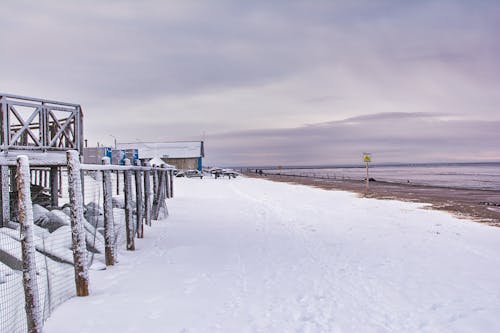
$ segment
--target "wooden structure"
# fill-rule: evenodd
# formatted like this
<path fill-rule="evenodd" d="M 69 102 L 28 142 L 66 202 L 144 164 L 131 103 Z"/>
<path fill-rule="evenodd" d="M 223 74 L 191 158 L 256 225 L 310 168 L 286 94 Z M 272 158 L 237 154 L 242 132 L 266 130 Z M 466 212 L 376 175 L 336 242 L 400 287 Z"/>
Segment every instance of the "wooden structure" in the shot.
<path fill-rule="evenodd" d="M 12 150 L 26 150 L 42 152 L 76 150 L 80 152 L 83 147 L 83 117 L 81 106 L 76 104 L 0 93 L 0 149 L 5 154 Z"/>
<path fill-rule="evenodd" d="M 83 197 L 84 175 L 86 171 L 103 173 L 105 255 L 106 265 L 114 265 L 116 261 L 114 250 L 116 246 L 113 215 L 111 176 L 113 172 L 124 175 L 124 191 L 126 204 L 127 250 L 134 250 L 134 237 L 144 237 L 144 222 L 150 226 L 153 215 L 157 220 L 166 217 L 166 193 L 173 193 L 173 182 L 166 182 L 167 178 L 172 176 L 172 168 L 143 165 L 131 165 L 129 160 L 125 158 L 125 165 L 109 165 L 109 158 L 102 164 L 80 164 L 83 146 L 83 117 L 80 105 L 11 95 L 0 94 L 0 166 L 1 212 L 0 227 L 8 226 L 12 217 L 19 216 L 22 254 L 23 284 L 25 293 L 25 307 L 28 331 L 37 333 L 42 331 L 43 315 L 36 278 L 37 274 L 35 252 L 40 250 L 35 247 L 33 235 L 33 203 L 37 194 L 31 190 L 37 186 L 50 189 L 49 201 L 46 206 L 57 207 L 63 170 L 67 172 L 70 207 L 70 216 L 75 284 L 77 296 L 87 296 L 89 292 L 89 283 Z M 161 183 L 151 191 L 151 174 L 163 179 Z M 132 176 L 134 176 L 136 192 L 132 191 Z M 132 200 L 136 201 L 135 214 Z"/>
<path fill-rule="evenodd" d="M 169 193 L 173 193 L 171 178 L 173 169 L 168 167 L 154 167 L 147 165 L 131 165 L 129 160 L 125 159 L 125 166 L 110 165 L 109 158 L 105 156 L 101 165 L 80 163 L 78 151 L 71 150 L 65 153 L 67 162 L 59 168 L 64 168 L 68 175 L 68 185 L 70 208 L 70 217 L 75 287 L 77 296 L 89 296 L 89 280 L 87 256 L 87 243 L 85 230 L 84 203 L 82 192 L 82 174 L 87 171 L 97 173 L 102 172 L 104 223 L 104 246 L 106 265 L 112 265 L 116 263 L 115 252 L 117 239 L 113 229 L 114 223 L 112 197 L 111 176 L 113 172 L 119 172 L 124 179 L 126 238 L 126 250 L 135 250 L 134 238 L 139 237 L 144 238 L 144 224 L 151 225 L 152 218 L 158 220 L 166 217 L 168 213 L 166 202 Z M 16 175 L 14 182 L 19 194 L 17 200 L 21 239 L 23 282 L 25 297 L 25 307 L 28 331 L 38 333 L 42 331 L 43 319 L 43 304 L 41 304 L 39 290 L 37 283 L 37 264 L 35 256 L 36 251 L 45 254 L 35 247 L 33 232 L 33 211 L 31 187 L 32 175 L 29 169 L 39 167 L 38 162 L 31 163 L 28 157 L 22 155 L 17 158 Z M 155 174 L 157 180 L 156 185 L 151 188 L 151 180 Z M 135 211 L 131 201 L 136 201 Z M 135 179 L 135 191 L 131 185 Z"/>
<path fill-rule="evenodd" d="M 2 213 L 0 222 L 0 226 L 7 224 L 11 214 L 9 205 L 10 201 L 10 192 L 15 191 L 14 180 L 16 160 L 18 155 L 28 155 L 31 166 L 36 166 L 36 169 L 31 168 L 31 179 L 33 184 L 50 189 L 50 206 L 57 206 L 60 189 L 61 176 L 60 167 L 66 165 L 66 151 L 75 150 L 81 155 L 83 147 L 83 115 L 81 106 L 77 104 L 37 98 L 0 93 L 0 142 L 1 188 Z"/>

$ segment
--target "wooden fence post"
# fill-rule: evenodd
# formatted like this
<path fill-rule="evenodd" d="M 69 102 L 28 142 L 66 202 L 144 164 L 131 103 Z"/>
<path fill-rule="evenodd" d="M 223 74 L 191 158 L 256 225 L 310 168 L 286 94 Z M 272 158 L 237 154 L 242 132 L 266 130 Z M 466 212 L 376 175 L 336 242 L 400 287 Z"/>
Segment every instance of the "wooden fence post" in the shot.
<path fill-rule="evenodd" d="M 162 167 L 161 167 L 157 169 L 158 175 L 157 187 L 156 192 L 154 197 L 153 208 L 153 212 L 152 217 L 154 220 L 158 220 L 160 218 L 160 214 L 162 207 L 164 204 L 164 192 L 165 174 L 163 168 L 163 164 Z"/>
<path fill-rule="evenodd" d="M 10 220 L 10 190 L 9 186 L 10 178 L 9 173 L 10 171 L 8 166 L 2 164 L 1 169 L 1 179 L 0 177 L 1 184 L 2 216 L 1 226 L 7 226 Z"/>
<path fill-rule="evenodd" d="M 89 279 L 87 263 L 87 258 L 85 234 L 83 223 L 84 218 L 83 211 L 82 175 L 78 152 L 73 150 L 67 152 L 68 180 L 68 184 L 70 204 L 70 211 L 72 234 L 72 247 L 74 260 L 75 278 L 77 296 L 89 296 Z"/>
<path fill-rule="evenodd" d="M 173 170 L 171 170 L 169 171 L 171 176 L 170 179 L 170 198 L 173 198 L 174 196 L 174 184 L 173 180 L 174 176 L 173 174 Z"/>
<path fill-rule="evenodd" d="M 62 172 L 63 168 L 61 167 L 58 168 L 59 185 L 59 194 L 61 197 L 63 192 L 62 189 Z"/>
<path fill-rule="evenodd" d="M 116 173 L 116 194 L 119 195 L 120 195 L 120 185 L 119 174 L 119 170 L 117 170 Z"/>
<path fill-rule="evenodd" d="M 144 238 L 144 234 L 143 213 L 143 199 L 142 180 L 142 176 L 141 171 L 139 168 L 135 172 L 136 197 L 136 214 L 137 218 L 136 223 L 136 230 L 137 238 Z M 136 160 L 135 163 L 136 166 L 140 167 L 141 164 L 139 160 Z"/>
<path fill-rule="evenodd" d="M 36 268 L 35 245 L 33 231 L 33 212 L 31 198 L 29 162 L 27 156 L 19 156 L 17 159 L 17 178 L 18 200 L 18 209 L 20 228 L 20 234 L 22 254 L 23 282 L 25 297 L 25 306 L 27 321 L 28 333 L 38 333 L 42 332 L 42 323 L 40 302 L 38 296 L 38 290 Z"/>
<path fill-rule="evenodd" d="M 151 201 L 151 186 L 150 173 L 149 169 L 144 171 L 144 195 L 145 221 L 146 225 L 151 226 L 151 206 L 152 208 Z M 143 164 L 146 167 L 148 167 L 148 164 L 145 160 Z"/>
<path fill-rule="evenodd" d="M 171 174 L 170 176 L 170 170 L 169 170 L 167 171 L 166 172 L 166 177 L 165 188 L 166 198 L 171 198 L 170 183 Z"/>
<path fill-rule="evenodd" d="M 47 170 L 44 170 L 43 173 L 43 187 L 46 187 L 44 188 L 48 187 L 48 174 Z"/>
<path fill-rule="evenodd" d="M 58 207 L 59 191 L 59 187 L 60 185 L 58 179 L 59 181 L 58 174 L 58 167 L 51 167 L 50 170 L 50 186 L 51 206 L 54 207 Z"/>
<path fill-rule="evenodd" d="M 158 171 L 156 167 L 153 167 L 153 192 L 155 197 L 156 197 L 158 190 Z"/>
<path fill-rule="evenodd" d="M 132 204 L 131 171 L 126 169 L 124 172 L 124 184 L 125 206 L 125 220 L 126 226 L 127 246 L 127 250 L 135 250 L 134 236 L 133 213 Z M 130 166 L 130 160 L 125 158 L 124 163 L 125 166 Z"/>
<path fill-rule="evenodd" d="M 158 220 L 158 215 L 159 211 L 158 207 L 160 198 L 160 191 L 161 187 L 160 185 L 162 176 L 161 169 L 155 167 L 153 171 L 154 193 L 153 193 L 152 214 L 152 219 L 154 220 Z"/>
<path fill-rule="evenodd" d="M 159 179 L 158 190 L 155 209 L 153 211 L 153 218 L 156 220 L 164 218 L 168 213 L 166 205 L 166 200 L 165 202 L 166 196 L 167 171 L 163 164 L 159 170 Z"/>
<path fill-rule="evenodd" d="M 114 250 L 114 220 L 112 202 L 112 191 L 111 170 L 103 170 L 103 197 L 104 219 L 104 228 L 105 250 L 105 263 L 107 266 L 114 265 L 115 261 Z M 109 157 L 102 157 L 102 165 L 110 165 L 110 161 Z"/>
<path fill-rule="evenodd" d="M 81 170 L 80 173 L 81 184 L 82 202 L 83 204 L 85 201 L 85 170 Z"/>

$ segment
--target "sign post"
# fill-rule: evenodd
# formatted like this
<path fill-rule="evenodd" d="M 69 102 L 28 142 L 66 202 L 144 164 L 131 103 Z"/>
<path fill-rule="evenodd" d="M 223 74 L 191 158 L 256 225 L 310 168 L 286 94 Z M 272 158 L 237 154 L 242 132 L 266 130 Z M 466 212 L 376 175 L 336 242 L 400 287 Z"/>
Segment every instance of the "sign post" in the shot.
<path fill-rule="evenodd" d="M 366 191 L 370 190 L 369 189 L 369 164 L 371 161 L 371 153 L 364 152 L 363 155 L 363 162 L 365 163 L 366 167 Z"/>

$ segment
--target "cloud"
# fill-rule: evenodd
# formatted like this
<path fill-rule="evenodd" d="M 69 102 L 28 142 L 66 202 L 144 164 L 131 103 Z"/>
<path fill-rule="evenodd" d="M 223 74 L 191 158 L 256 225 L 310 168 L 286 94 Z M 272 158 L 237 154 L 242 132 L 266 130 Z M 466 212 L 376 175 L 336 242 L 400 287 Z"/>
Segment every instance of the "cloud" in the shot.
<path fill-rule="evenodd" d="M 0 21 L 0 70 L 2 74 L 2 90 L 10 93 L 82 103 L 85 114 L 85 133 L 90 142 L 112 143 L 111 133 L 121 141 L 195 139 L 215 133 L 228 132 L 238 133 L 240 151 L 232 151 L 239 160 L 270 160 L 275 156 L 284 161 L 293 161 L 302 156 L 313 164 L 325 159 L 317 145 L 329 147 L 331 138 L 340 137 L 347 144 L 366 146 L 369 140 L 360 145 L 358 138 L 381 140 L 393 153 L 390 158 L 404 158 L 411 132 L 425 133 L 436 126 L 445 129 L 440 137 L 438 128 L 431 134 L 445 141 L 448 134 L 456 138 L 449 124 L 463 124 L 460 131 L 485 136 L 475 127 L 484 128 L 488 122 L 498 125 L 500 98 L 500 44 L 497 39 L 500 28 L 500 4 L 496 1 L 376 1 L 209 1 L 102 1 L 68 2 L 56 0 L 40 2 L 7 0 L 1 4 L 4 15 Z M 357 146 L 335 149 L 335 158 L 352 159 Z M 303 147 L 298 155 L 294 150 L 276 149 L 269 153 L 269 146 L 285 147 L 286 139 L 292 147 Z M 261 133 L 276 141 L 266 143 L 258 138 Z M 436 146 L 430 139 L 428 150 L 434 150 Z M 221 154 L 215 160 L 228 161 Z M 422 145 L 425 137 L 416 137 Z M 369 117 L 376 117 L 369 127 Z M 471 142 L 482 144 L 474 137 Z"/>
<path fill-rule="evenodd" d="M 259 130 L 230 133 L 209 136 L 206 141 L 207 162 L 229 165 L 304 165 L 359 163 L 362 151 L 372 151 L 375 162 L 453 162 L 495 160 L 500 160 L 500 149 L 497 144 L 500 140 L 500 121 L 467 121 L 455 119 L 447 120 L 440 115 L 404 113 L 383 113 L 350 119 L 298 127 L 293 129 Z"/>

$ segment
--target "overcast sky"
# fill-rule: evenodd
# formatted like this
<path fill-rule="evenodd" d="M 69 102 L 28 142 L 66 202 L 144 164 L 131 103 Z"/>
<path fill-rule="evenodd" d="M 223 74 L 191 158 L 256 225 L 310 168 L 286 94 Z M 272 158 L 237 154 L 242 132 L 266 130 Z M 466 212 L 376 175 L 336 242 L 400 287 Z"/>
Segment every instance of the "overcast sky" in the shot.
<path fill-rule="evenodd" d="M 85 114 L 85 134 L 90 144 L 112 144 L 114 135 L 120 142 L 141 141 L 206 140 L 207 164 L 232 165 L 272 165 L 358 163 L 363 151 L 371 151 L 376 162 L 485 161 L 500 160 L 500 1 L 349 1 L 208 1 L 16 1 L 2 0 L 0 25 L 0 92 L 81 103 Z"/>

